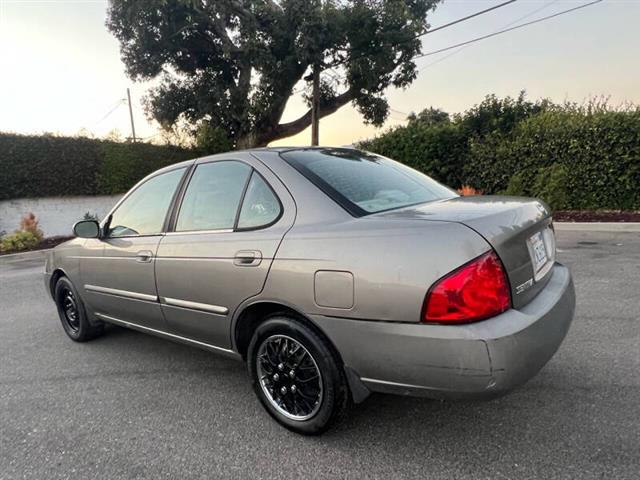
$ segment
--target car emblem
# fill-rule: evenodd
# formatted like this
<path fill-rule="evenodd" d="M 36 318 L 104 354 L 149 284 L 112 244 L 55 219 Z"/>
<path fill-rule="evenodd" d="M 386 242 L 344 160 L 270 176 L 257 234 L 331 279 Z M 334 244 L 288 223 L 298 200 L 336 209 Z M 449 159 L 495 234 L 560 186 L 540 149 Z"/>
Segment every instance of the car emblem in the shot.
<path fill-rule="evenodd" d="M 517 286 L 515 290 L 516 290 L 516 294 L 520 294 L 524 292 L 526 290 L 533 286 L 533 278 L 530 278 L 530 279 L 520 285 Z"/>

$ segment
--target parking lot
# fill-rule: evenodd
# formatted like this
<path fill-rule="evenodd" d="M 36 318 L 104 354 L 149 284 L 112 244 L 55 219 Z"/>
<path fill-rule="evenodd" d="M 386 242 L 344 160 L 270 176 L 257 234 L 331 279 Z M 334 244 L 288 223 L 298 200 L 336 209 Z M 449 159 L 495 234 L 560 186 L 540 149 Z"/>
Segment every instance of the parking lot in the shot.
<path fill-rule="evenodd" d="M 498 478 L 640 478 L 640 233 L 560 232 L 558 240 L 559 260 L 572 268 L 577 292 L 577 309 L 574 324 L 556 356 L 532 381 L 505 397 L 487 402 L 441 402 L 376 394 L 357 407 L 345 423 L 321 437 L 305 438 L 282 429 L 263 411 L 248 384 L 244 365 L 203 351 L 120 328 L 112 328 L 107 335 L 90 343 L 76 344 L 67 339 L 42 284 L 42 260 L 33 260 L 0 264 L 0 478 L 78 478 L 427 478 L 431 479 Z"/>

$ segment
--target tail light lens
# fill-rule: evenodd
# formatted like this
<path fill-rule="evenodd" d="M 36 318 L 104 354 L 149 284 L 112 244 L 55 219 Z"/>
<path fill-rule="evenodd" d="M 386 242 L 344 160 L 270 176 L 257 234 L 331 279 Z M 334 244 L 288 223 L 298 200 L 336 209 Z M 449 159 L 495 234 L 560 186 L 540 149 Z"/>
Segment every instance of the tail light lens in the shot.
<path fill-rule="evenodd" d="M 426 297 L 423 312 L 423 321 L 428 322 L 455 323 L 466 323 L 485 319 L 499 314 L 509 309 L 511 305 L 510 290 L 504 268 L 495 252 L 491 251 L 468 263 L 439 280 L 429 291 Z"/>

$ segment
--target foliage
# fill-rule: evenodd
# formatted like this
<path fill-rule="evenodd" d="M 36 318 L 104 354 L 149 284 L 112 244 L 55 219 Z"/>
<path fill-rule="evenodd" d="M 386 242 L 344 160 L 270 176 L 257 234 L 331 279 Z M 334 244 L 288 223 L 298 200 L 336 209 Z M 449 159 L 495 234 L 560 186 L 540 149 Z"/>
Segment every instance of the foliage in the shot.
<path fill-rule="evenodd" d="M 31 212 L 24 215 L 20 222 L 19 232 L 28 232 L 32 234 L 38 241 L 42 241 L 44 236 L 42 231 L 39 227 L 39 223 L 35 215 Z"/>
<path fill-rule="evenodd" d="M 146 175 L 158 169 L 195 156 L 193 152 L 183 150 L 168 146 L 159 146 L 142 143 L 125 143 L 103 142 L 101 146 L 102 161 L 97 174 L 97 190 L 104 194 L 115 194 L 125 192 Z"/>
<path fill-rule="evenodd" d="M 508 135 L 498 134 L 491 135 L 483 141 L 472 140 L 469 160 L 465 165 L 464 177 L 466 181 L 486 191 L 498 192 L 504 189 L 508 192 L 543 197 L 553 208 L 590 209 L 620 209 L 627 210 L 640 209 L 640 110 L 633 108 L 621 111 L 577 109 L 573 106 L 568 106 L 564 109 L 544 112 L 523 121 Z"/>
<path fill-rule="evenodd" d="M 61 137 L 52 135 L 32 136 L 4 133 L 0 133 L 0 183 L 0 200 L 15 198 L 33 198 L 51 196 L 115 194 L 124 192 L 149 173 L 161 167 L 197 156 L 197 151 L 139 143 L 122 143 L 84 138 Z"/>
<path fill-rule="evenodd" d="M 229 151 L 233 149 L 233 144 L 224 131 L 219 128 L 215 128 L 208 124 L 202 124 L 196 131 L 195 143 L 197 149 L 207 155 Z"/>
<path fill-rule="evenodd" d="M 459 125 L 451 123 L 441 123 L 434 125 L 430 125 L 411 120 L 407 126 L 395 128 L 372 140 L 361 142 L 360 147 L 400 161 L 420 171 L 427 172 L 436 179 L 446 184 L 457 186 L 463 183 L 463 168 L 467 153 L 467 137 L 463 129 Z"/>
<path fill-rule="evenodd" d="M 568 197 L 567 188 L 568 176 L 566 166 L 559 164 L 553 164 L 547 167 L 542 167 L 538 170 L 532 186 L 532 196 L 543 199 L 556 210 L 561 210 L 566 208 L 568 203 Z"/>
<path fill-rule="evenodd" d="M 159 80 L 159 85 L 151 90 L 145 101 L 147 113 L 167 128 L 184 121 L 195 130 L 203 123 L 224 132 L 236 147 L 263 146 L 271 141 L 293 135 L 310 125 L 310 110 L 293 122 L 279 123 L 286 105 L 299 81 L 310 83 L 307 76 L 313 65 L 337 69 L 338 77 L 323 78 L 320 117 L 330 114 L 351 101 L 369 124 L 381 125 L 389 113 L 384 91 L 390 86 L 405 87 L 416 78 L 416 66 L 412 59 L 421 49 L 420 35 L 428 29 L 426 18 L 440 0 L 235 0 L 111 0 L 108 12 L 107 27 L 120 43 L 121 55 L 129 76 L 135 80 Z"/>
<path fill-rule="evenodd" d="M 98 222 L 100 221 L 99 216 L 96 214 L 89 211 L 87 211 L 83 216 L 82 220 L 92 220 Z"/>
<path fill-rule="evenodd" d="M 6 235 L 0 239 L 0 252 L 4 253 L 9 252 L 15 252 L 32 249 L 38 246 L 42 240 L 29 231 L 17 231 L 12 234 Z"/>
<path fill-rule="evenodd" d="M 2 235 L 0 239 L 0 252 L 4 253 L 31 249 L 36 247 L 43 241 L 43 233 L 39 226 L 36 216 L 32 213 L 27 213 L 21 220 L 19 229 L 13 233 L 8 235 Z"/>
<path fill-rule="evenodd" d="M 426 109 L 417 114 L 412 113 L 406 118 L 413 123 L 420 123 L 429 126 L 441 124 L 450 122 L 450 114 L 440 109 L 430 107 Z"/>
<path fill-rule="evenodd" d="M 397 159 L 432 176 L 438 180 L 453 186 L 471 185 L 487 194 L 499 193 L 540 197 L 556 209 L 640 209 L 640 109 L 631 105 L 612 109 L 606 102 L 590 102 L 585 105 L 567 104 L 558 105 L 545 100 L 529 103 L 522 94 L 517 99 L 488 97 L 480 104 L 446 122 L 436 123 L 419 123 L 420 114 L 404 125 L 362 144 L 363 148 Z"/>

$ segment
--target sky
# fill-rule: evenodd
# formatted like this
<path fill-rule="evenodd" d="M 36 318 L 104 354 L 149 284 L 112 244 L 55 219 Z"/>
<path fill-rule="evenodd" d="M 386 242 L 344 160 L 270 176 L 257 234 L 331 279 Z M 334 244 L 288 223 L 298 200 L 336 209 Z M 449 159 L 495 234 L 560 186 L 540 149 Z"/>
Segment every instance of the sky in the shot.
<path fill-rule="evenodd" d="M 561 103 L 566 100 L 580 102 L 595 96 L 609 97 L 611 103 L 633 102 L 640 104 L 640 0 L 606 0 L 590 7 L 468 46 L 417 60 L 419 75 L 410 87 L 403 90 L 390 88 L 387 93 L 392 112 L 383 128 L 364 125 L 361 117 L 350 104 L 320 122 L 320 143 L 326 145 L 347 145 L 379 134 L 391 127 L 404 124 L 407 113 L 430 107 L 441 108 L 449 112 L 461 112 L 480 102 L 488 94 L 516 96 L 523 89 L 531 100 L 544 97 Z M 125 137 L 130 135 L 129 113 L 125 101 L 126 89 L 131 88 L 136 134 L 150 142 L 158 138 L 158 125 L 146 118 L 140 102 L 150 83 L 135 83 L 127 78 L 120 57 L 118 43 L 105 28 L 107 0 L 78 1 L 64 0 L 0 0 L 0 131 L 31 133 L 51 132 L 72 135 L 83 131 L 101 137 L 116 129 Z M 532 20 L 586 3 L 591 0 L 520 0 L 490 13 L 423 37 L 423 52 L 433 51 L 502 29 L 513 24 Z M 445 0 L 428 19 L 433 28 L 499 3 L 505 0 Z M 292 121 L 306 111 L 306 107 L 298 95 L 290 100 L 282 121 Z M 273 144 L 309 145 L 311 134 L 308 130 Z"/>

